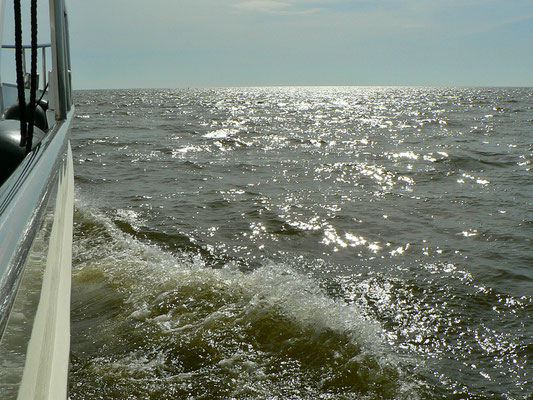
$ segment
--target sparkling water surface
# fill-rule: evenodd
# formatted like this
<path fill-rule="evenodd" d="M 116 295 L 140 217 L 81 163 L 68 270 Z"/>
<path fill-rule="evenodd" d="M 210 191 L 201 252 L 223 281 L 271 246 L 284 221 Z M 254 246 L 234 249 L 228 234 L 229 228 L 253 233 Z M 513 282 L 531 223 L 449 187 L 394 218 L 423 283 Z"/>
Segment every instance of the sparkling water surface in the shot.
<path fill-rule="evenodd" d="M 77 190 L 74 246 L 71 399 L 82 399 L 531 399 L 533 395 L 533 194 L 533 88 L 435 88 L 321 87 L 317 88 L 250 88 L 90 91 L 76 91 L 77 114 L 72 136 Z"/>

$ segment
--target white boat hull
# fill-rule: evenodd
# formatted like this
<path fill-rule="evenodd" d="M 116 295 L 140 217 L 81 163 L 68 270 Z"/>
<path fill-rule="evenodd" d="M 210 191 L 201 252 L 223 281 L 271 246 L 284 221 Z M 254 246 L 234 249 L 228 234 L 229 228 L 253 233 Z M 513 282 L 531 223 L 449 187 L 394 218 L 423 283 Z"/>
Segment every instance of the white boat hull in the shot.
<path fill-rule="evenodd" d="M 49 400 L 67 398 L 68 370 L 70 343 L 70 307 L 72 243 L 73 209 L 74 185 L 72 154 L 69 143 L 67 150 L 67 158 L 60 177 L 55 209 L 55 213 L 49 242 L 48 253 L 39 303 L 33 326 L 33 330 L 29 344 L 23 376 L 19 391 L 18 400 L 33 399 Z"/>

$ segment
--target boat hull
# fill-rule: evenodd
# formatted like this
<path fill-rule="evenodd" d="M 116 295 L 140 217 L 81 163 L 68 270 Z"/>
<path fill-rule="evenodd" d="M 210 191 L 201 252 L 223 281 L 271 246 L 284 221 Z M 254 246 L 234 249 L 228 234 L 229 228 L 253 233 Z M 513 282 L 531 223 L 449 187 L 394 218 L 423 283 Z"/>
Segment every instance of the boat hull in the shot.
<path fill-rule="evenodd" d="M 58 122 L 38 146 L 22 163 L 0 189 L 0 300 L 0 333 L 4 336 L 0 344 L 3 354 L 15 354 L 17 361 L 1 359 L 0 364 L 14 362 L 21 365 L 15 374 L 8 377 L 9 382 L 5 385 L 14 396 L 2 393 L 2 398 L 15 398 L 20 389 L 19 398 L 66 398 L 68 376 L 69 328 L 73 202 L 73 179 L 72 156 L 68 139 L 70 126 L 74 113 L 73 108 L 66 119 Z M 38 305 L 25 309 L 22 314 L 17 311 L 17 303 L 27 302 L 26 296 L 36 297 L 35 290 L 28 292 L 21 285 L 29 259 L 33 256 L 34 242 L 41 229 L 46 229 L 49 218 L 53 219 L 51 231 L 39 245 L 44 272 L 38 272 L 43 279 L 38 288 L 39 298 Z M 30 343 L 20 343 L 19 338 L 12 339 L 10 335 L 18 335 L 21 325 L 32 327 Z M 30 334 L 22 335 L 27 339 Z"/>

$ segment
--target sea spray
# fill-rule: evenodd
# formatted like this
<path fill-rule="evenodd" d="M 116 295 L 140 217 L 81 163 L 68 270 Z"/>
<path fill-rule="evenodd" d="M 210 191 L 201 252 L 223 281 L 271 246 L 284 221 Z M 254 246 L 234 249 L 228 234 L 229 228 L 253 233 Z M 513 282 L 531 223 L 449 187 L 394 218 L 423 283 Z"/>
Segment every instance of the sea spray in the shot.
<path fill-rule="evenodd" d="M 366 316 L 355 306 L 328 297 L 316 283 L 287 265 L 268 262 L 252 271 L 243 272 L 234 263 L 215 269 L 206 264 L 198 254 L 171 254 L 152 244 L 140 242 L 118 228 L 111 219 L 78 200 L 76 210 L 76 239 L 73 300 L 73 382 L 84 380 L 83 390 L 101 393 L 98 388 L 104 383 L 105 398 L 146 394 L 168 399 L 192 394 L 199 398 L 225 397 L 230 398 L 271 398 L 276 395 L 285 398 L 356 398 L 361 395 L 376 398 L 397 396 L 410 383 L 385 341 L 379 323 Z M 81 398 L 74 383 L 72 398 Z"/>

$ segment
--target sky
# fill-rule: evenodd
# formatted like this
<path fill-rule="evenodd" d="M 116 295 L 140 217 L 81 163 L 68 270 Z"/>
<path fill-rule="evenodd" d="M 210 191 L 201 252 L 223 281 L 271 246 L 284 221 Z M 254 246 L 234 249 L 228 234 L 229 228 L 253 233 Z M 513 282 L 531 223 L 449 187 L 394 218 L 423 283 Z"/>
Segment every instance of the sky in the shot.
<path fill-rule="evenodd" d="M 80 89 L 103 88 L 169 88 L 221 86 L 342 85 L 501 86 L 533 86 L 533 0 L 179 0 L 67 0 L 70 23 L 74 88 Z"/>

